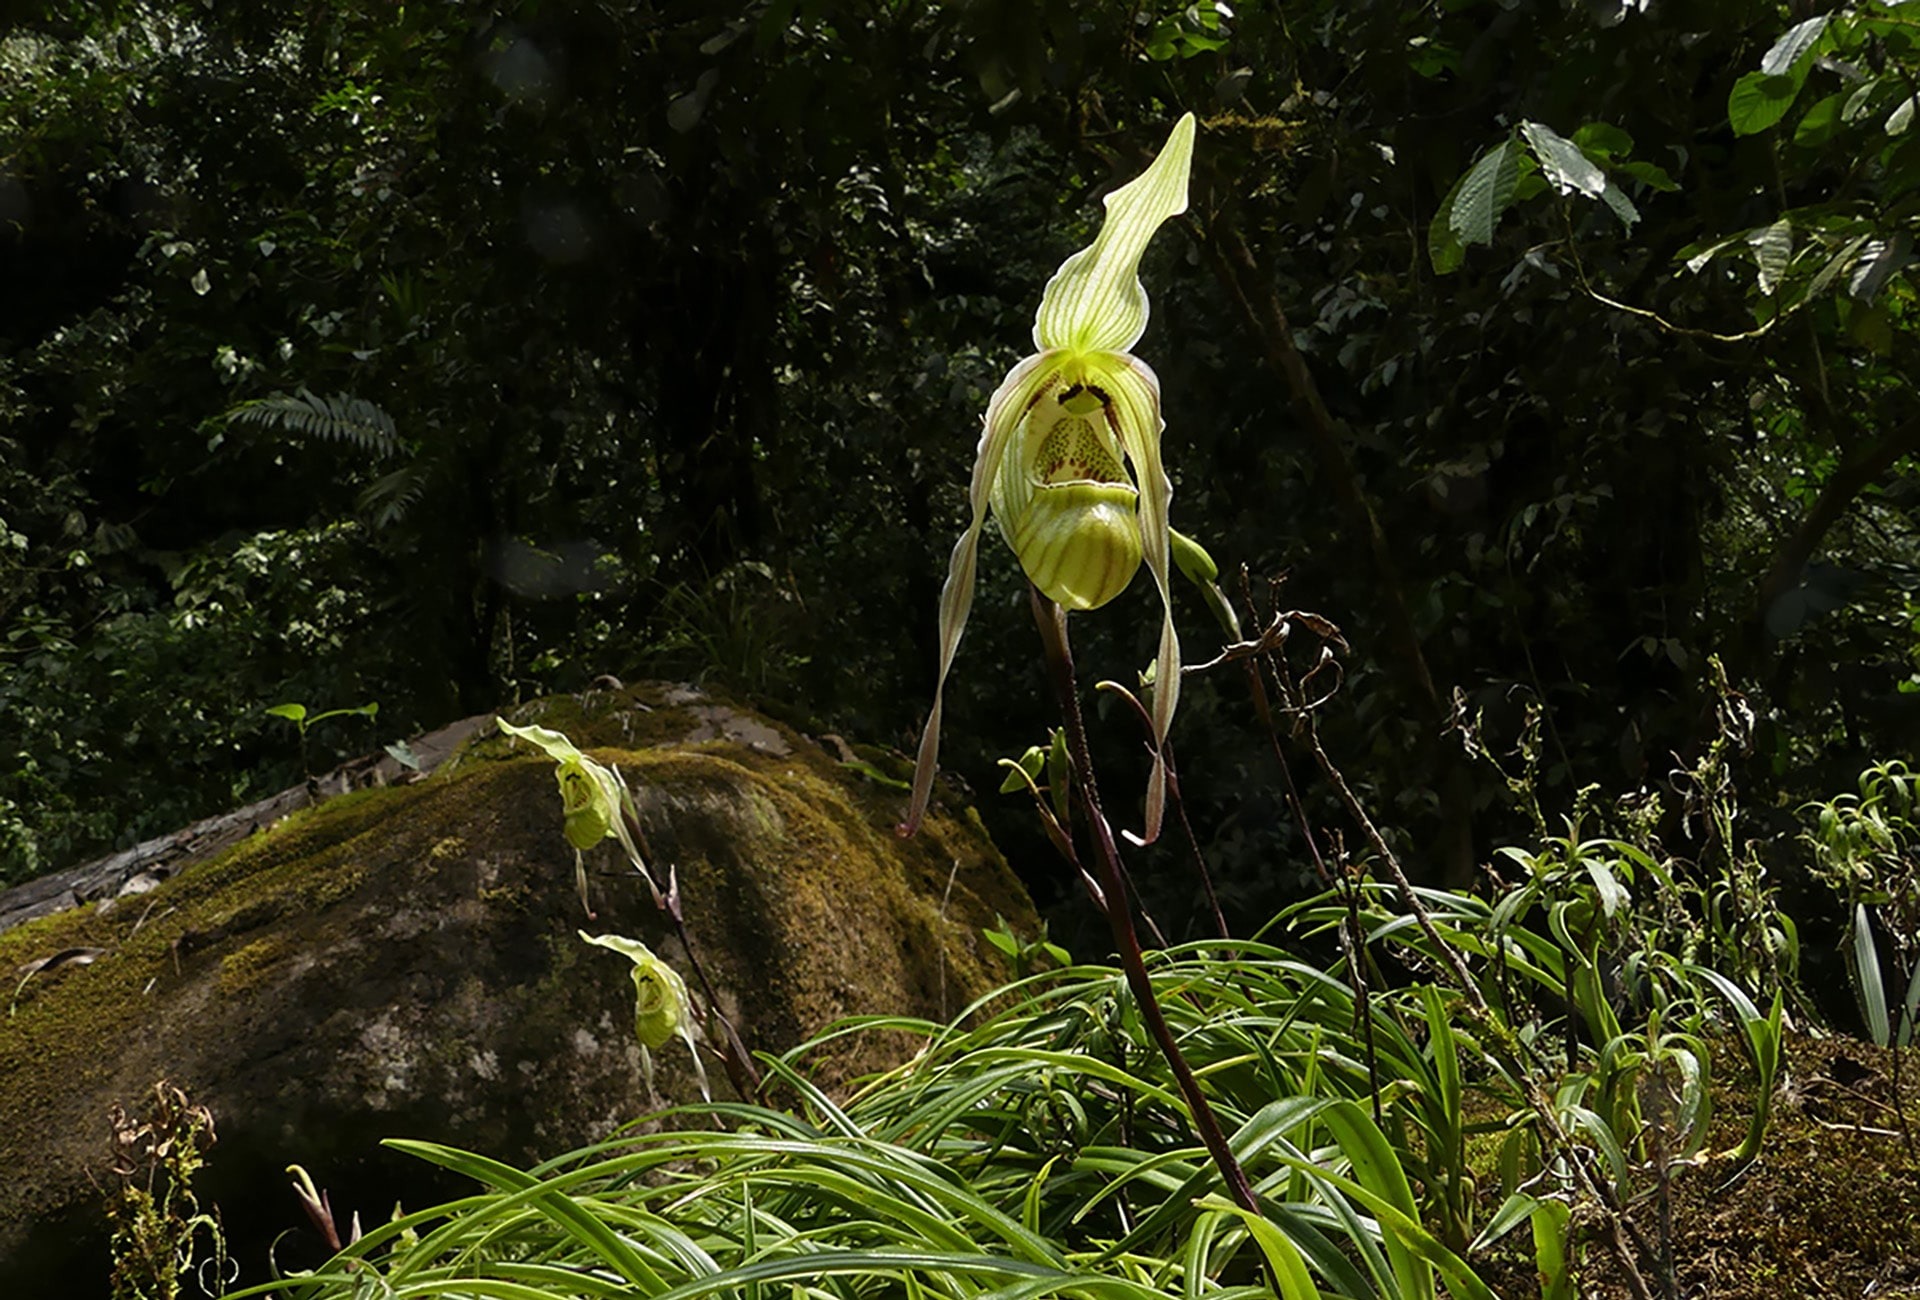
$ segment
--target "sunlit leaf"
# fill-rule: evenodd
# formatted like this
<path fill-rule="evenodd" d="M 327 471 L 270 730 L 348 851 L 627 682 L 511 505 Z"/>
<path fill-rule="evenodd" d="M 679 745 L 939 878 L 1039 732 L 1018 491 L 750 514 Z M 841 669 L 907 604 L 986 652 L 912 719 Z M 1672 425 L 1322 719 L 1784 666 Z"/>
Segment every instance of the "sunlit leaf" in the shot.
<path fill-rule="evenodd" d="M 1557 191 L 1563 194 L 1579 193 L 1588 197 L 1599 198 L 1608 186 L 1605 173 L 1572 142 L 1542 124 L 1530 121 L 1523 123 L 1521 129 L 1539 161 L 1547 178 Z"/>
<path fill-rule="evenodd" d="M 1448 218 L 1449 228 L 1462 245 L 1489 244 L 1499 219 L 1511 202 L 1518 175 L 1519 147 L 1516 139 L 1510 136 L 1475 163 L 1462 182 L 1451 206 Z"/>

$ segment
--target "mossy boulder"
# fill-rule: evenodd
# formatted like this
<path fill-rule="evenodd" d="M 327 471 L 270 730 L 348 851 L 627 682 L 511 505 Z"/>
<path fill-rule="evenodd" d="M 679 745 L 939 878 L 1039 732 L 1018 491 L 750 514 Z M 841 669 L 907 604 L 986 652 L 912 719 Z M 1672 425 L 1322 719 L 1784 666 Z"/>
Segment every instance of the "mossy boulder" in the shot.
<path fill-rule="evenodd" d="M 297 1225 L 300 1215 L 281 1170 L 294 1162 L 309 1168 L 339 1209 L 384 1219 L 397 1195 L 434 1192 L 426 1172 L 376 1147 L 382 1136 L 426 1137 L 524 1163 L 598 1139 L 658 1104 L 643 1080 L 627 962 L 578 938 L 582 928 L 640 938 L 688 975 L 685 953 L 639 879 L 604 848 L 587 854 L 595 921 L 582 914 L 551 763 L 500 737 L 470 743 L 427 781 L 339 796 L 106 909 L 92 903 L 0 933 L 0 972 L 66 953 L 24 981 L 0 1032 L 0 1260 L 0 1295 L 89 1294 L 105 1289 L 98 1212 L 111 1104 L 134 1105 L 163 1077 L 212 1110 L 220 1139 L 204 1189 L 239 1240 Z M 781 1052 L 843 1016 L 873 1012 L 944 1018 L 990 987 L 1000 966 L 980 933 L 1003 915 L 1019 929 L 1035 926 L 1031 902 L 972 816 L 937 818 L 912 841 L 894 835 L 904 796 L 781 725 L 685 688 L 641 687 L 538 702 L 507 716 L 560 729 L 631 782 L 657 864 L 676 870 L 692 942 L 748 1047 Z M 828 1085 L 886 1065 L 886 1042 L 865 1034 L 833 1041 L 809 1061 Z M 697 1095 L 686 1053 L 677 1042 L 655 1053 L 657 1097 L 684 1101 Z M 249 1278 L 260 1281 L 266 1264 L 241 1254 Z"/>

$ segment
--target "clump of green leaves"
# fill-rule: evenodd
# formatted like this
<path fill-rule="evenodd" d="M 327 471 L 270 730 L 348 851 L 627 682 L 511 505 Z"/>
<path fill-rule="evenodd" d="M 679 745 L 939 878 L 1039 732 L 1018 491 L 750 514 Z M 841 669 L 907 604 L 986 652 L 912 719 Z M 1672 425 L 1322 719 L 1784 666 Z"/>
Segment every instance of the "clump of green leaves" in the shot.
<path fill-rule="evenodd" d="M 1815 826 L 1803 836 L 1815 851 L 1814 869 L 1819 878 L 1850 906 L 1850 940 L 1846 954 L 1865 1022 L 1876 1043 L 1909 1045 L 1920 1010 L 1920 818 L 1920 780 L 1903 761 L 1893 760 L 1872 765 L 1860 774 L 1858 790 L 1803 809 L 1814 814 Z M 1892 945 L 1894 971 L 1906 980 L 1905 991 L 1891 1013 L 1881 975 L 1881 955 L 1874 935 L 1876 918 Z"/>

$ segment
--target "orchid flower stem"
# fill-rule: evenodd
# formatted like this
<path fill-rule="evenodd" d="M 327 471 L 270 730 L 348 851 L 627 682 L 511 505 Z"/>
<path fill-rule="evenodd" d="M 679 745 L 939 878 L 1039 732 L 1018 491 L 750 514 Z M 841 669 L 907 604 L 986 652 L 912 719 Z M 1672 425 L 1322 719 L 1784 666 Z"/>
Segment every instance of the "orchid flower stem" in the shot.
<path fill-rule="evenodd" d="M 1174 1075 L 1198 1131 L 1236 1204 L 1250 1213 L 1260 1215 L 1257 1198 L 1165 1018 L 1147 972 L 1132 915 L 1132 906 L 1112 829 L 1101 806 L 1077 690 L 1064 608 L 1030 585 L 1030 601 L 1044 644 L 1049 674 L 1058 697 L 1073 769 L 1087 816 L 1108 917 L 1124 973 L 1147 1026 Z"/>
<path fill-rule="evenodd" d="M 1202 885 L 1220 938 L 1229 941 L 1232 936 L 1217 895 L 1201 848 L 1186 810 L 1171 742 L 1160 748 L 1166 764 L 1168 797 L 1182 830 L 1192 864 Z M 1113 682 L 1098 683 L 1098 689 L 1112 692 L 1129 707 L 1151 738 L 1153 734 L 1152 715 L 1133 693 Z M 1151 927 L 1152 917 L 1143 908 L 1143 914 Z"/>
<path fill-rule="evenodd" d="M 759 1094 L 763 1080 L 735 1026 L 721 1009 L 717 991 L 700 960 L 681 908 L 676 878 L 670 876 L 668 889 L 664 894 L 654 885 L 652 877 L 642 872 L 656 903 L 671 922 L 686 954 L 689 965 L 701 987 L 709 1014 L 721 1027 L 728 1043 L 722 1060 L 735 1090 L 744 1098 L 751 1099 Z M 644 832 L 633 809 L 624 803 L 618 811 L 636 845 L 646 845 Z M 648 857 L 653 856 L 649 846 L 645 851 Z"/>
<path fill-rule="evenodd" d="M 1383 1123 L 1382 1107 L 1372 1009 L 1366 970 L 1370 957 L 1362 940 L 1358 912 L 1360 883 L 1343 870 L 1338 884 L 1348 906 L 1348 917 L 1337 933 L 1346 962 L 1350 984 L 1354 994 L 1357 1026 L 1362 1035 L 1375 1123 Z M 1286 802 L 1312 858 L 1313 865 L 1324 887 L 1332 888 L 1334 880 L 1326 864 L 1301 798 L 1275 721 L 1259 666 L 1260 658 L 1243 660 L 1258 717 L 1265 726 L 1282 776 Z M 1283 700 L 1297 693 L 1288 689 L 1290 674 L 1285 675 L 1285 659 L 1271 651 L 1264 657 L 1283 692 Z"/>

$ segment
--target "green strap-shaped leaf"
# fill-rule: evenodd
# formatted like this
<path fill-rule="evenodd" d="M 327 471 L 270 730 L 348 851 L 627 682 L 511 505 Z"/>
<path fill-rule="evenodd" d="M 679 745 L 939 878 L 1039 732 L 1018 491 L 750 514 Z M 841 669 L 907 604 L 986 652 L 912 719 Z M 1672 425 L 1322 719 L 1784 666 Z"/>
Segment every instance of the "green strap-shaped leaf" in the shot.
<path fill-rule="evenodd" d="M 1381 1220 L 1387 1256 L 1401 1290 L 1401 1300 L 1432 1300 L 1435 1295 L 1433 1268 L 1421 1243 L 1398 1222 L 1391 1222 L 1383 1213 L 1383 1206 L 1391 1208 L 1422 1236 L 1430 1235 L 1419 1229 L 1419 1211 L 1402 1165 L 1384 1136 L 1371 1118 L 1354 1102 L 1343 1100 L 1327 1107 L 1320 1116 L 1351 1164 L 1354 1182 L 1371 1195 L 1363 1199 Z"/>
<path fill-rule="evenodd" d="M 1272 1271 L 1279 1295 L 1284 1300 L 1322 1300 L 1322 1294 L 1312 1280 L 1301 1252 L 1275 1224 L 1216 1195 L 1209 1195 L 1196 1203 L 1200 1209 L 1236 1215 L 1242 1220 L 1267 1260 Z"/>

